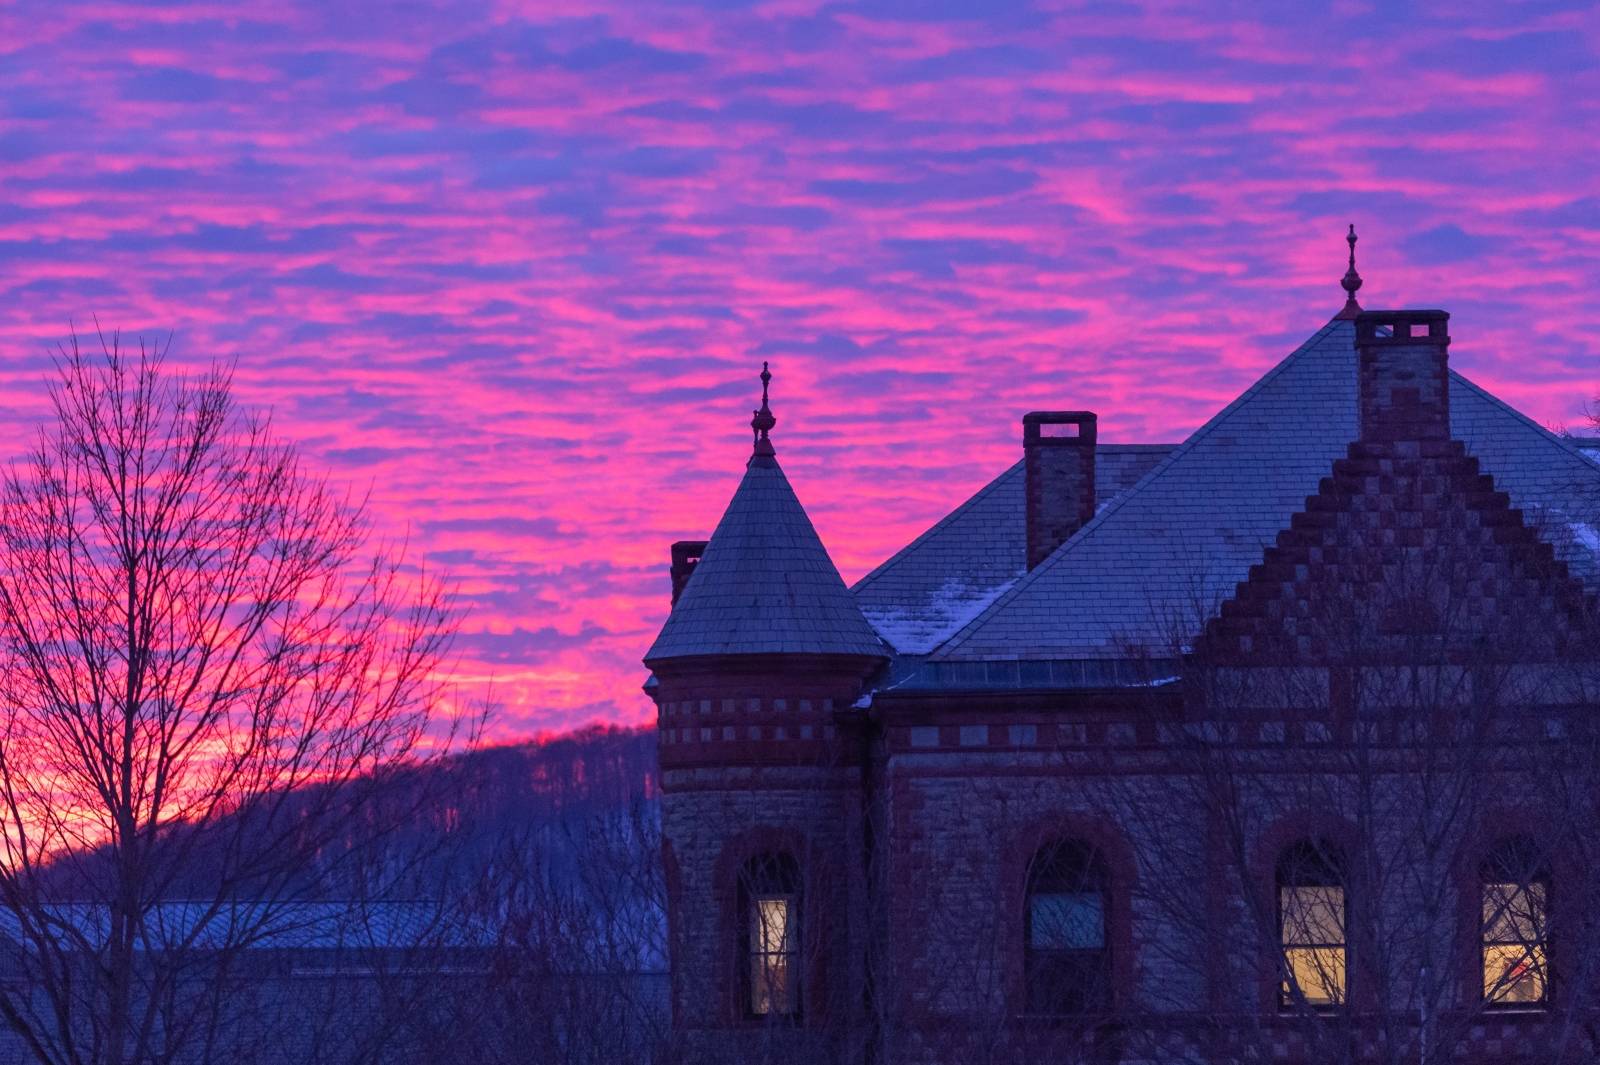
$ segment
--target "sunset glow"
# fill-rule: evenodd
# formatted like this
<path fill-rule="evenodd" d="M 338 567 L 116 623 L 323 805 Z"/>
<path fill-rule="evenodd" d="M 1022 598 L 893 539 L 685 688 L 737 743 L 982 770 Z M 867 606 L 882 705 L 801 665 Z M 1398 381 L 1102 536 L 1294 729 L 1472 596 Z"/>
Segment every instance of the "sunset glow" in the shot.
<path fill-rule="evenodd" d="M 236 358 L 238 399 L 272 411 L 278 433 L 370 501 L 380 534 L 455 582 L 465 613 L 454 671 L 465 692 L 497 702 L 491 738 L 509 740 L 602 721 L 652 720 L 640 659 L 669 609 L 668 544 L 708 536 L 744 469 L 762 359 L 771 361 L 778 457 L 845 579 L 852 582 L 1020 457 L 1021 415 L 1030 409 L 1091 409 L 1103 443 L 1179 441 L 1340 309 L 1346 225 L 1356 223 L 1365 307 L 1442 307 L 1452 313 L 1451 366 L 1544 423 L 1580 427 L 1600 385 L 1600 200 L 1594 193 L 1598 22 L 1585 4 L 1472 5 L 1266 4 L 1252 20 L 1213 17 L 1210 4 L 1059 5 L 1013 0 L 477 3 L 473 4 L 21 2 L 0 10 L 0 454 L 20 457 L 45 412 L 51 348 L 75 327 L 170 341 L 175 366 Z"/>

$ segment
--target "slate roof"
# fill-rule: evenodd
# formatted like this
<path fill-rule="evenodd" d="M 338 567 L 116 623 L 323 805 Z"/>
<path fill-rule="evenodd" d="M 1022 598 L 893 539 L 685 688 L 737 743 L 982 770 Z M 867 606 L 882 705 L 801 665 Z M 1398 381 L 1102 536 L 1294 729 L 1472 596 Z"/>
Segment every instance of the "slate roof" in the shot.
<path fill-rule="evenodd" d="M 1019 579 L 930 656 L 933 661 L 1115 659 L 1137 647 L 1163 651 L 1198 628 L 1234 589 L 1357 436 L 1354 323 L 1335 319 L 1178 447 L 1135 487 L 1115 498 L 1050 558 Z M 1513 501 L 1543 527 L 1575 574 L 1593 581 L 1600 573 L 1600 468 L 1580 451 L 1458 375 L 1451 374 L 1451 429 Z"/>
<path fill-rule="evenodd" d="M 1025 512 L 1023 463 L 1019 460 L 950 514 L 860 580 L 851 589 L 859 606 L 880 637 L 902 654 L 925 654 L 970 621 L 1020 578 L 1025 570 Z M 1126 445 L 1100 444 L 1095 455 L 1097 506 L 1101 508 L 1137 483 L 1178 445 L 1170 444 Z"/>
<path fill-rule="evenodd" d="M 775 458 L 758 454 L 752 457 L 742 480 L 644 662 L 648 665 L 688 656 L 781 653 L 860 655 L 885 658 L 889 655 L 855 603 Z"/>
<path fill-rule="evenodd" d="M 1436 652 L 1477 655 L 1484 645 L 1516 649 L 1525 661 L 1561 661 L 1584 643 L 1590 606 L 1583 584 L 1560 563 L 1550 564 L 1547 543 L 1503 492 L 1491 490 L 1477 458 L 1466 455 L 1463 441 L 1430 439 L 1424 430 L 1396 442 L 1388 431 L 1352 444 L 1322 484 L 1206 627 L 1196 644 L 1206 662 L 1230 664 L 1312 662 L 1394 661 L 1414 653 L 1422 636 Z M 1457 626 L 1462 616 L 1472 618 L 1470 629 Z"/>

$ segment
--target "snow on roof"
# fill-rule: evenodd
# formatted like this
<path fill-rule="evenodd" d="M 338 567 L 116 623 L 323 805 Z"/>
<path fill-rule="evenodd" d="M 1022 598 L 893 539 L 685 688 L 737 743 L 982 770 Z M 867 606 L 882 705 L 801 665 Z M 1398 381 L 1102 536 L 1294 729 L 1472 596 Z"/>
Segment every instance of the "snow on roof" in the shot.
<path fill-rule="evenodd" d="M 948 580 L 928 599 L 910 609 L 893 609 L 867 614 L 868 619 L 880 636 L 902 654 L 926 654 L 946 638 L 982 613 L 992 602 L 1012 586 L 1018 578 L 1014 577 L 991 587 L 970 586 L 958 578 Z"/>
<path fill-rule="evenodd" d="M 1015 583 L 991 605 L 930 655 L 932 660 L 1100 659 L 1137 649 L 1156 650 L 1198 627 L 1233 590 L 1358 434 L 1353 323 L 1333 320 L 1194 434 L 1133 489 L 1112 501 L 1053 555 Z M 1584 522 L 1600 514 L 1600 472 L 1579 450 L 1458 375 L 1451 374 L 1451 430 L 1533 523 Z M 1577 534 L 1552 539 L 1576 574 L 1592 580 L 1600 575 L 1600 561 Z"/>
<path fill-rule="evenodd" d="M 1021 577 L 1025 569 L 1025 513 L 1023 464 L 1019 460 L 960 506 L 859 581 L 851 589 L 860 608 L 879 635 L 902 654 L 925 654 L 977 616 Z M 1096 450 L 1096 487 L 1100 509 L 1136 484 L 1177 446 L 1170 444 L 1100 444 Z"/>
<path fill-rule="evenodd" d="M 646 661 L 707 654 L 804 653 L 929 656 L 925 665 L 1076 660 L 1086 664 L 1157 651 L 1201 628 L 1358 436 L 1354 323 L 1334 319 L 1180 445 L 1100 445 L 1096 452 L 1097 512 L 1093 519 L 1031 572 L 1025 572 L 1024 474 L 1020 460 L 848 590 L 774 458 L 753 460 Z M 1560 438 L 1454 372 L 1450 386 L 1451 430 L 1582 579 L 1600 585 L 1600 440 Z"/>

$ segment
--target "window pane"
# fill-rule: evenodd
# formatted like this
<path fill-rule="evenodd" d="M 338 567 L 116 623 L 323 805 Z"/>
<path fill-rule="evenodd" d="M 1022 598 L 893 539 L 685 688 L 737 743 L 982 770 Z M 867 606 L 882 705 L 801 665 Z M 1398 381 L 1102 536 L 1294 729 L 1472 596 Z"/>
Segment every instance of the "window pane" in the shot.
<path fill-rule="evenodd" d="M 1030 863 L 1027 882 L 1024 972 L 1028 1009 L 1033 1013 L 1059 1016 L 1101 1012 L 1111 1008 L 1110 963 L 1105 926 L 1106 875 L 1093 848 L 1079 841 L 1060 839 L 1041 848 Z"/>
<path fill-rule="evenodd" d="M 1285 949 L 1285 956 L 1294 984 L 1308 1004 L 1315 1005 L 1335 1005 L 1343 1002 L 1345 983 L 1345 950 L 1341 947 L 1299 947 Z M 1283 990 L 1286 1001 L 1293 999 L 1292 985 L 1286 983 Z"/>
<path fill-rule="evenodd" d="M 751 1012 L 760 1015 L 793 1013 L 793 994 L 791 974 L 795 951 L 795 898 L 788 896 L 756 897 L 751 900 L 750 959 Z"/>
<path fill-rule="evenodd" d="M 1486 944 L 1484 948 L 1484 998 L 1490 1001 L 1501 1003 L 1537 1003 L 1545 1000 L 1546 972 L 1543 947 L 1502 944 Z"/>
<path fill-rule="evenodd" d="M 756 898 L 753 913 L 755 926 L 752 930 L 752 940 L 758 952 L 767 953 L 789 952 L 792 948 L 792 916 L 793 900 L 787 897 Z"/>
<path fill-rule="evenodd" d="M 1345 938 L 1344 929 L 1345 895 L 1342 887 L 1319 884 L 1280 886 L 1279 893 L 1282 944 L 1291 979 L 1282 987 L 1285 1003 L 1297 1001 L 1294 990 L 1309 1004 L 1318 1006 L 1335 1005 L 1343 1003 L 1345 987 Z"/>
<path fill-rule="evenodd" d="M 1312 886 L 1285 886 L 1280 888 L 1280 906 L 1283 942 L 1285 946 L 1303 945 L 1314 946 L 1344 945 L 1344 891 L 1342 887 L 1316 885 Z"/>
<path fill-rule="evenodd" d="M 1102 895 L 1096 893 L 1079 893 L 1036 894 L 1029 898 L 1029 947 L 1042 950 L 1097 950 L 1104 946 L 1104 920 Z"/>
<path fill-rule="evenodd" d="M 1109 1007 L 1111 989 L 1106 965 L 1107 955 L 1102 951 L 1038 951 L 1028 953 L 1026 974 L 1028 1005 L 1030 1012 L 1047 1015 L 1079 1014 L 1103 1010 Z"/>
<path fill-rule="evenodd" d="M 766 955 L 756 954 L 751 956 L 751 1011 L 758 1015 L 792 1013 L 788 955 Z"/>
<path fill-rule="evenodd" d="M 1488 883 L 1484 885 L 1483 908 L 1485 942 L 1516 943 L 1528 944 L 1543 941 L 1546 906 L 1545 901 L 1545 886 L 1541 881 L 1525 885 L 1506 883 Z"/>
<path fill-rule="evenodd" d="M 1543 881 L 1526 884 L 1498 881 L 1483 884 L 1483 994 L 1486 1001 L 1507 1004 L 1543 1002 L 1546 998 L 1547 976 L 1545 949 L 1547 890 Z"/>

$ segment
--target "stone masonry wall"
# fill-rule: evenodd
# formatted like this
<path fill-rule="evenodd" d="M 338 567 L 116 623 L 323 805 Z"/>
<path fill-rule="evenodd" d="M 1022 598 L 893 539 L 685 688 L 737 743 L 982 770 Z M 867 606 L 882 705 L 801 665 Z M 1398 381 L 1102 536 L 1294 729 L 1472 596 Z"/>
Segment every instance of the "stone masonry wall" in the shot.
<path fill-rule="evenodd" d="M 767 768 L 674 770 L 664 781 L 663 836 L 670 853 L 675 1021 L 690 1061 L 770 1063 L 847 1061 L 844 1033 L 858 1022 L 863 925 L 860 918 L 860 810 L 859 773 L 852 768 Z M 803 875 L 801 951 L 803 1024 L 746 1019 L 740 994 L 736 891 L 740 866 L 751 856 L 780 849 L 793 855 Z"/>
<path fill-rule="evenodd" d="M 1395 1016 L 1388 1038 L 1404 1039 L 1425 1006 L 1436 1029 L 1460 1026 L 1460 1062 L 1496 1061 L 1506 1018 L 1479 1005 L 1477 871 L 1488 848 L 1511 833 L 1547 831 L 1563 822 L 1556 743 L 1536 737 L 1566 735 L 1555 721 L 1512 708 L 1477 737 L 1360 728 L 1324 718 L 1299 723 L 1227 721 L 1143 731 L 1104 729 L 1124 742 L 1019 748 L 918 749 L 896 742 L 886 771 L 889 946 L 883 973 L 890 986 L 886 1061 L 922 1065 L 1039 1060 L 1142 1063 L 1245 1061 L 1262 1052 L 1282 1061 L 1323 1061 L 1356 1036 L 1336 1022 L 1308 1024 L 1280 1008 L 1275 871 L 1277 856 L 1298 839 L 1322 839 L 1347 856 L 1353 918 L 1347 932 L 1351 1014 Z M 1029 859 L 1043 841 L 1064 836 L 1088 841 L 1105 856 L 1111 879 L 1107 935 L 1113 958 L 1114 1023 L 1079 1026 L 1037 1023 L 1026 1016 L 1022 971 L 1025 885 Z M 1515 1022 L 1523 1051 L 1551 1054 L 1556 1025 L 1525 1017 Z M 1370 1031 L 1360 1060 L 1391 1061 Z M 1568 873 L 1569 899 L 1584 874 Z"/>

